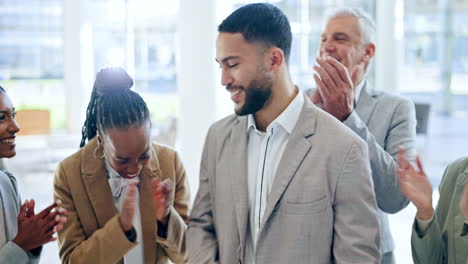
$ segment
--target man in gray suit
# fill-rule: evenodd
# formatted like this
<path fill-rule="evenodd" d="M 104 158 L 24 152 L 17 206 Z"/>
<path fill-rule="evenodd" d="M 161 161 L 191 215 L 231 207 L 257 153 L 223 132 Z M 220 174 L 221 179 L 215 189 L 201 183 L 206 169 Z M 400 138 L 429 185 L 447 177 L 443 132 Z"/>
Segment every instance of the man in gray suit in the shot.
<path fill-rule="evenodd" d="M 409 202 L 400 190 L 396 175 L 398 146 L 402 146 L 413 161 L 415 154 L 415 128 L 416 124 L 414 106 L 411 102 L 400 97 L 372 89 L 371 85 L 365 80 L 364 76 L 371 60 L 375 53 L 375 24 L 369 15 L 358 9 L 346 8 L 339 8 L 329 15 L 322 34 L 319 51 L 318 65 L 314 66 L 317 88 L 314 92 L 308 91 L 314 103 L 335 117 L 367 142 L 376 197 L 379 209 L 381 248 L 382 257 L 381 264 L 395 263 L 393 251 L 394 245 L 389 226 L 387 213 L 396 213 L 406 207 Z M 343 66 L 347 68 L 348 74 L 340 74 L 335 68 Z"/>
<path fill-rule="evenodd" d="M 187 242 L 189 263 L 254 263 L 258 264 L 283 263 L 318 263 L 378 263 L 380 258 L 379 247 L 379 227 L 376 204 L 370 172 L 367 148 L 364 141 L 334 118 L 313 105 L 291 80 L 288 65 L 292 35 L 288 20 L 280 10 L 272 5 L 263 3 L 246 5 L 235 11 L 220 24 L 216 48 L 216 59 L 221 69 L 222 83 L 230 93 L 235 105 L 235 115 L 228 116 L 212 125 L 207 135 L 202 158 L 199 187 L 188 227 Z"/>

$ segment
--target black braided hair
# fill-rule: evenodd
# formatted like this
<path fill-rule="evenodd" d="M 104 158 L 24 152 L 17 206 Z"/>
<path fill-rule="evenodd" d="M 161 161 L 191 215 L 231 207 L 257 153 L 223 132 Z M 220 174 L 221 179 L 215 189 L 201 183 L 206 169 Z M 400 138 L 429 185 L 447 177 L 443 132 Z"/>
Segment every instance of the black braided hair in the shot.
<path fill-rule="evenodd" d="M 141 125 L 150 121 L 149 111 L 146 104 L 139 94 L 130 90 L 134 83 L 132 79 L 124 69 L 120 68 L 105 68 L 98 72 L 96 76 L 90 101 L 87 108 L 86 115 L 86 119 L 82 129 L 82 136 L 80 148 L 84 146 L 87 140 L 90 140 L 96 136 L 97 132 L 104 134 L 110 128 L 127 128 L 136 124 Z"/>

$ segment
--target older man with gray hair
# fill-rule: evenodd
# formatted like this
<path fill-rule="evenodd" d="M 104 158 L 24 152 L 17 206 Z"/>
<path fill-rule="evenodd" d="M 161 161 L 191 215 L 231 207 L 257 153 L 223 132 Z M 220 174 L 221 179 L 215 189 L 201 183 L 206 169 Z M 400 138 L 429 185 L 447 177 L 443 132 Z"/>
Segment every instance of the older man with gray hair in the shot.
<path fill-rule="evenodd" d="M 406 207 L 410 201 L 401 193 L 396 176 L 398 146 L 402 146 L 407 152 L 410 159 L 414 159 L 415 153 L 415 129 L 416 123 L 414 105 L 409 101 L 398 96 L 375 90 L 365 78 L 370 63 L 375 53 L 375 23 L 369 15 L 360 9 L 350 8 L 340 8 L 333 11 L 327 18 L 321 38 L 318 58 L 314 76 L 317 85 L 317 89 L 307 91 L 314 103 L 342 122 L 367 142 L 368 146 L 375 193 L 379 209 L 382 264 L 395 263 L 394 254 L 394 245 L 389 226 L 387 213 L 396 213 Z"/>

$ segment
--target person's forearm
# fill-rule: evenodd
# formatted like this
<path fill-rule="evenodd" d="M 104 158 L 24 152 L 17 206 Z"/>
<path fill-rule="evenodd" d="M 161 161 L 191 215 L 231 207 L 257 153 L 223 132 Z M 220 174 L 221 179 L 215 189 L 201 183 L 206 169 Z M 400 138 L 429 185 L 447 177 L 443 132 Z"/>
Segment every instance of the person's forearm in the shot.
<path fill-rule="evenodd" d="M 28 262 L 28 256 L 26 252 L 20 247 L 16 244 L 11 241 L 0 248 L 0 263 L 8 263 L 23 264 L 27 264 Z"/>

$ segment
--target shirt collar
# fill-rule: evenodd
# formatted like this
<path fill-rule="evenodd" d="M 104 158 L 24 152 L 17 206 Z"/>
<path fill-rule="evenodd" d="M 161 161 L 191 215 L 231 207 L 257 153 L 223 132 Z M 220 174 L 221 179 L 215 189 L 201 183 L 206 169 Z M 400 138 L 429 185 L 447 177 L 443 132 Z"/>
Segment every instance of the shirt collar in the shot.
<path fill-rule="evenodd" d="M 252 114 L 249 114 L 247 118 L 248 122 L 247 127 L 247 132 L 251 131 L 249 130 L 252 129 L 256 129 L 256 126 L 255 121 Z"/>
<path fill-rule="evenodd" d="M 122 177 L 117 171 L 113 169 L 107 161 L 105 161 L 105 166 L 107 171 L 108 177 L 108 181 L 111 192 L 114 198 L 115 199 L 119 200 L 124 192 L 125 192 L 127 185 L 132 181 L 140 182 L 139 176 L 136 177 L 132 179 L 127 179 Z"/>
<path fill-rule="evenodd" d="M 122 177 L 121 177 L 119 173 L 114 169 L 113 169 L 107 161 L 108 160 L 104 160 L 105 162 L 105 167 L 109 178 L 124 178 Z"/>
<path fill-rule="evenodd" d="M 354 101 L 356 105 L 358 101 L 363 89 L 367 82 L 364 78 L 355 88 L 355 92 Z"/>
<path fill-rule="evenodd" d="M 304 98 L 298 87 L 296 87 L 299 91 L 296 96 L 293 100 L 281 114 L 267 127 L 267 132 L 271 130 L 274 126 L 280 126 L 284 128 L 290 135 L 298 120 L 304 104 Z M 247 133 L 252 129 L 257 129 L 253 114 L 249 114 L 248 116 Z"/>

